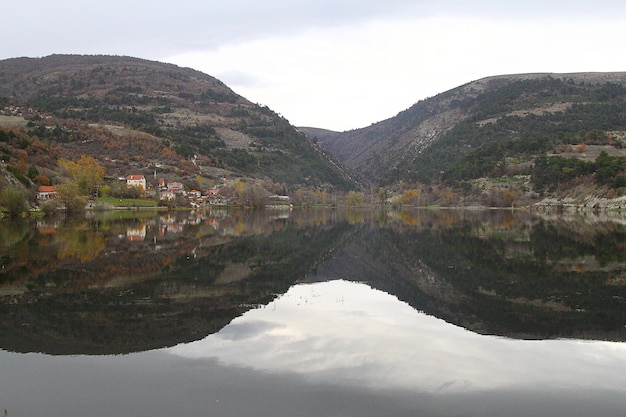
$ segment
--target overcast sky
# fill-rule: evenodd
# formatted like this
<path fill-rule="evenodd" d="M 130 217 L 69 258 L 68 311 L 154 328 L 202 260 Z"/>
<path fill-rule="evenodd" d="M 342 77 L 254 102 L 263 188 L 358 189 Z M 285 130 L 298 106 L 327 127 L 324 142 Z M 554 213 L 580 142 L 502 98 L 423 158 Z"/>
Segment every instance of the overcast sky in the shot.
<path fill-rule="evenodd" d="M 623 47 L 626 36 L 626 2 L 619 0 L 576 1 L 552 0 L 505 1 L 501 0 L 220 0 L 135 1 L 43 0 L 24 2 L 1 0 L 3 40 L 0 44 L 0 59 L 25 56 L 39 57 L 57 53 L 126 55 L 167 62 L 199 70 L 222 80 L 236 92 L 254 102 L 268 106 L 285 117 L 294 125 L 344 130 L 362 127 L 393 116 L 418 101 L 474 80 L 493 75 L 534 72 L 626 71 L 626 56 Z"/>

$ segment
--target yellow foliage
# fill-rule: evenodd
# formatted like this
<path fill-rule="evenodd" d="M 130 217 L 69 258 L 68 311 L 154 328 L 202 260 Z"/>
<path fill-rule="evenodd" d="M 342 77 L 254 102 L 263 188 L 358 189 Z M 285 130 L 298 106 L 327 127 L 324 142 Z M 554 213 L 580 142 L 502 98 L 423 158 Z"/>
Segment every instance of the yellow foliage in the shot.
<path fill-rule="evenodd" d="M 346 198 L 346 202 L 348 205 L 355 206 L 360 204 L 364 201 L 364 197 L 363 193 L 358 192 L 350 191 L 347 196 Z"/>
<path fill-rule="evenodd" d="M 401 214 L 401 221 L 405 224 L 411 226 L 416 226 L 420 224 L 421 223 L 419 217 L 413 213 L 403 212 Z"/>
<path fill-rule="evenodd" d="M 407 204 L 416 202 L 419 196 L 419 190 L 413 189 L 409 190 L 407 190 L 403 192 L 401 198 L 402 204 Z"/>
<path fill-rule="evenodd" d="M 103 183 L 105 172 L 106 174 L 106 169 L 96 161 L 93 157 L 81 155 L 80 159 L 76 162 L 66 160 L 62 158 L 58 160 L 58 164 L 62 167 L 65 168 L 73 179 L 79 186 L 81 193 L 86 194 L 95 186 Z"/>

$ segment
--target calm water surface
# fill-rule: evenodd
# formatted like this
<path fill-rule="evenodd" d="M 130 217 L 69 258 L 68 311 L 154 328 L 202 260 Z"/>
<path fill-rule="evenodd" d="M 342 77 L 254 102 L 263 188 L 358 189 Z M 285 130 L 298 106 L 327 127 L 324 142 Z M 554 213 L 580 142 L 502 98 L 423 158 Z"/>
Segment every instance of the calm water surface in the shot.
<path fill-rule="evenodd" d="M 624 416 L 626 409 L 626 228 L 621 217 L 539 215 L 519 212 L 422 211 L 418 212 L 267 211 L 261 212 L 214 211 L 199 213 L 102 213 L 83 219 L 58 219 L 27 223 L 3 223 L 0 227 L 0 407 L 11 416 L 415 416 L 528 416 Z"/>

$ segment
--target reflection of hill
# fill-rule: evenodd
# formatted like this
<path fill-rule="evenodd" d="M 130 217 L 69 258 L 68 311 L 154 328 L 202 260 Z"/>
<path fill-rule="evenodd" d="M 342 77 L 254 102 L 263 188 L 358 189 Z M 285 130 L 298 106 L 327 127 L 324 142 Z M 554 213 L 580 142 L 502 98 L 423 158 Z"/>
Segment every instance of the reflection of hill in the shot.
<path fill-rule="evenodd" d="M 188 219 L 185 213 L 163 219 L 157 215 L 137 218 L 102 219 L 56 226 L 55 234 L 7 229 L 12 237 L 0 249 L 3 268 L 0 273 L 0 348 L 23 352 L 110 354 L 152 349 L 199 339 L 218 330 L 254 305 L 267 303 L 298 281 L 344 279 L 365 282 L 398 297 L 415 308 L 476 332 L 522 338 L 569 337 L 626 341 L 626 271 L 626 227 L 607 220 L 596 222 L 592 226 L 580 219 L 543 219 L 526 213 L 507 211 L 430 211 L 407 213 L 356 212 L 346 213 L 335 210 L 277 216 L 271 213 L 222 213 Z M 127 240 L 127 229 L 145 229 L 145 238 L 140 241 Z"/>
<path fill-rule="evenodd" d="M 445 228 L 437 219 L 440 214 L 423 216 L 418 227 L 395 223 L 383 229 L 366 228 L 330 260 L 318 269 L 318 279 L 344 279 L 367 282 L 374 287 L 395 295 L 415 308 L 476 332 L 519 338 L 554 338 L 558 337 L 615 340 L 626 340 L 626 273 L 626 253 L 623 249 L 626 238 L 626 228 L 609 222 L 598 228 L 589 229 L 577 223 L 547 222 L 536 218 L 529 222 L 511 222 L 505 218 L 493 220 L 502 213 L 477 213 L 473 215 L 466 212 L 451 223 L 448 212 Z"/>
<path fill-rule="evenodd" d="M 268 302 L 286 290 L 313 267 L 320 257 L 340 241 L 348 226 L 322 227 L 299 226 L 284 220 L 279 224 L 270 218 L 264 222 L 272 232 L 226 237 L 218 233 L 209 233 L 202 225 L 185 226 L 183 233 L 146 238 L 143 242 L 127 241 L 125 231 L 127 222 L 121 222 L 119 227 L 108 223 L 103 239 L 109 243 L 97 258 L 86 262 L 54 262 L 49 270 L 27 275 L 18 286 L 5 284 L 0 289 L 0 348 L 21 352 L 38 351 L 55 354 L 111 354 L 153 349 L 199 339 L 220 329 L 252 306 Z M 263 223 L 259 218 L 252 219 L 245 229 L 251 230 Z M 156 235 L 160 229 L 156 223 L 153 228 Z M 226 225 L 230 219 L 222 219 Z"/>

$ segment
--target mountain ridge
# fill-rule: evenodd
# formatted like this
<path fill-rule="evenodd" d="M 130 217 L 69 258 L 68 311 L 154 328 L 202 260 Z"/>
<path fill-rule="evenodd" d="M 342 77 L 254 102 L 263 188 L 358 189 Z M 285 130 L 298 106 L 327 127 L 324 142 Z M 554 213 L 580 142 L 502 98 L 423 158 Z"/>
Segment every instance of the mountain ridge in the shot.
<path fill-rule="evenodd" d="M 551 73 L 529 73 L 491 76 L 472 81 L 418 102 L 394 116 L 372 124 L 366 127 L 340 132 L 313 127 L 298 127 L 303 131 L 313 137 L 317 137 L 320 142 L 350 166 L 360 172 L 372 172 L 368 166 L 374 159 L 372 153 L 380 155 L 397 148 L 396 142 L 414 146 L 419 151 L 429 145 L 430 141 L 459 121 L 467 117 L 455 106 L 450 105 L 456 100 L 475 99 L 484 92 L 516 81 L 550 79 L 572 80 L 599 83 L 616 83 L 626 86 L 626 72 L 613 72 L 607 73 L 597 72 Z M 351 144 L 360 140 L 361 148 Z M 373 171 L 376 175 L 381 167 L 375 167 Z"/>
<path fill-rule="evenodd" d="M 523 188 L 532 187 L 534 161 L 542 155 L 585 158 L 585 153 L 565 152 L 567 147 L 580 146 L 592 150 L 592 146 L 605 146 L 610 155 L 622 158 L 626 125 L 626 72 L 596 73 L 536 73 L 493 76 L 470 82 L 416 103 L 393 117 L 363 128 L 342 132 L 334 132 L 311 128 L 299 128 L 328 149 L 347 165 L 374 183 L 401 190 L 401 184 L 421 184 L 473 188 L 474 200 L 479 192 L 476 181 L 482 177 L 495 178 L 503 176 L 522 175 L 530 179 Z M 615 173 L 624 172 L 625 166 Z"/>
<path fill-rule="evenodd" d="M 273 193 L 288 193 L 303 189 L 345 192 L 378 188 L 379 202 L 395 202 L 407 190 L 421 197 L 417 204 L 456 205 L 465 201 L 481 205 L 530 205 L 545 197 L 572 197 L 572 193 L 600 198 L 620 197 L 626 189 L 626 85 L 626 72 L 538 73 L 491 76 L 476 80 L 420 101 L 395 116 L 360 129 L 338 132 L 311 127 L 295 127 L 276 112 L 239 96 L 220 80 L 193 69 L 132 57 L 97 55 L 53 55 L 42 58 L 16 58 L 0 61 L 0 125 L 6 126 L 0 137 L 0 153 L 13 173 L 62 181 L 63 173 L 56 164 L 57 158 L 77 159 L 82 155 L 95 156 L 112 178 L 131 172 L 145 175 L 158 174 L 190 184 L 240 178 L 261 184 Z"/>
<path fill-rule="evenodd" d="M 316 187 L 335 189 L 351 189 L 357 186 L 356 175 L 297 130 L 285 119 L 267 107 L 255 104 L 233 92 L 228 86 L 216 78 L 193 69 L 134 57 L 99 55 L 52 55 L 44 58 L 14 58 L 0 61 L 0 97 L 4 97 L 4 108 L 31 109 L 33 114 L 27 114 L 22 125 L 26 130 L 56 144 L 75 157 L 82 153 L 94 156 L 107 166 L 108 172 L 132 169 L 142 174 L 150 174 L 155 165 L 165 165 L 161 159 L 172 159 L 168 174 L 174 178 L 179 165 L 186 166 L 186 179 L 199 175 L 218 180 L 224 176 L 245 177 L 282 184 L 281 188 Z M 143 161 L 121 167 L 102 159 L 111 151 L 103 141 L 92 140 L 96 132 L 86 133 L 79 139 L 71 134 L 61 138 L 60 131 L 76 131 L 79 123 L 97 130 L 104 130 L 113 134 L 106 142 L 118 144 L 121 150 L 114 159 L 137 157 L 138 148 L 129 143 L 139 137 L 144 141 L 151 140 L 154 151 L 145 151 Z M 91 148 L 79 146 L 91 142 Z M 15 158 L 6 152 L 6 159 Z M 25 116 L 25 111 L 15 116 Z"/>

